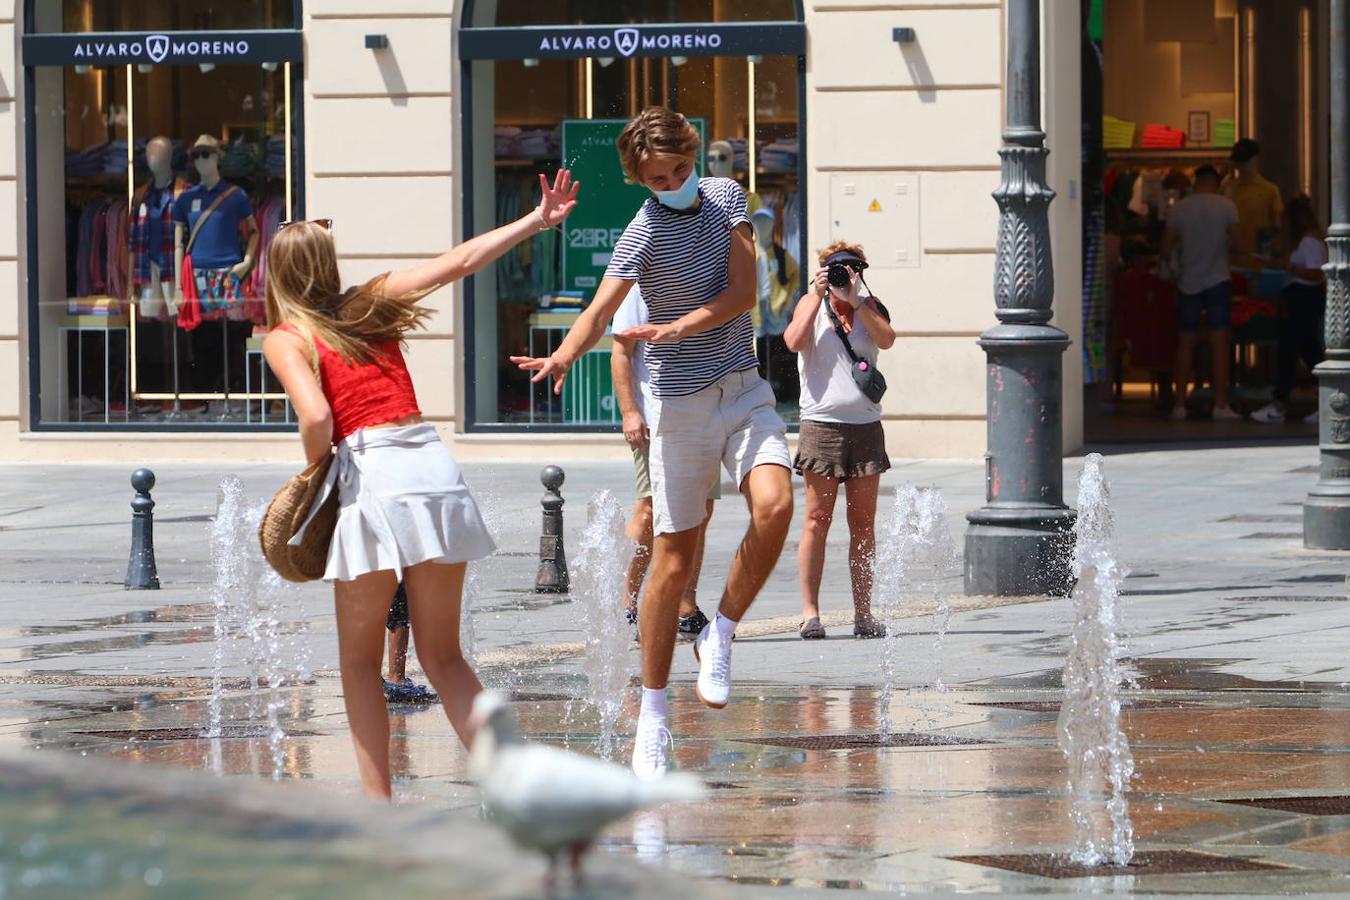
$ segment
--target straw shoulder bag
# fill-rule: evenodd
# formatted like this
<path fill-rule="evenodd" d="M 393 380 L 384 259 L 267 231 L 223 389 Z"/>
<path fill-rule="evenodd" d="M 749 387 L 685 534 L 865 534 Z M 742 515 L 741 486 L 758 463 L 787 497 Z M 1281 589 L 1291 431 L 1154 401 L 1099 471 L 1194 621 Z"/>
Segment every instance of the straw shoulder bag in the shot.
<path fill-rule="evenodd" d="M 329 477 L 335 458 L 332 452 L 291 478 L 278 490 L 267 507 L 259 526 L 259 538 L 263 556 L 282 578 L 293 583 L 320 580 L 326 568 L 329 549 L 339 513 L 339 492 Z M 321 504 L 310 516 L 316 500 Z"/>
<path fill-rule="evenodd" d="M 324 457 L 288 480 L 275 494 L 262 517 L 259 527 L 259 539 L 263 556 L 284 580 L 298 583 L 317 580 L 323 576 L 339 510 L 339 492 L 332 471 L 336 454 L 330 450 Z M 310 342 L 311 363 L 318 377 L 317 349 Z"/>

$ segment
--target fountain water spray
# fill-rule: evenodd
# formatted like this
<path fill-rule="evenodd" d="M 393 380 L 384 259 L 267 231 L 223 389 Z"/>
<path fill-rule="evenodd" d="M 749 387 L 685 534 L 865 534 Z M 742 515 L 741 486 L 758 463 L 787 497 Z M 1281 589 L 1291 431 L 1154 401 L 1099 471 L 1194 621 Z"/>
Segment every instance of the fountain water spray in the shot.
<path fill-rule="evenodd" d="M 285 733 L 280 721 L 284 705 L 283 686 L 305 680 L 309 675 L 310 654 L 299 593 L 288 586 L 262 558 L 256 536 L 266 503 L 247 504 L 242 483 L 236 476 L 226 476 L 219 485 L 219 506 L 211 530 L 212 559 L 215 572 L 212 594 L 215 611 L 215 641 L 211 695 L 208 702 L 208 725 L 204 736 L 212 739 L 212 768 L 222 772 L 219 738 L 223 737 L 224 713 L 224 682 L 226 670 L 241 661 L 246 668 L 250 693 L 249 715 L 265 717 L 273 780 L 280 778 L 285 766 Z"/>
<path fill-rule="evenodd" d="M 929 594 L 935 602 L 935 640 L 933 646 L 933 685 L 942 690 L 940 650 L 950 616 L 950 608 L 941 590 L 941 580 L 957 570 L 960 557 L 948 523 L 945 499 L 937 488 L 919 488 L 909 482 L 897 487 L 893 509 L 878 538 L 876 567 L 877 601 L 874 607 L 887 627 L 882 649 L 882 688 L 878 701 L 878 732 L 883 741 L 891 735 L 893 725 L 889 714 L 897 677 L 896 670 L 900 632 L 897 620 L 906 595 Z"/>
<path fill-rule="evenodd" d="M 625 532 L 625 511 L 611 491 L 603 490 L 593 496 L 588 505 L 588 518 L 571 574 L 571 593 L 581 606 L 581 622 L 585 635 L 586 649 L 583 666 L 588 682 L 586 704 L 599 715 L 597 749 L 602 759 L 612 759 L 616 746 L 616 729 L 629 683 L 631 631 L 623 615 L 620 603 L 625 584 L 624 575 L 633 547 Z"/>
<path fill-rule="evenodd" d="M 1058 722 L 1059 745 L 1066 758 L 1074 835 L 1071 861 L 1084 865 L 1127 866 L 1134 853 L 1132 825 L 1125 793 L 1135 768 L 1129 744 L 1120 726 L 1120 691 L 1128 676 L 1121 664 L 1125 648 L 1119 634 L 1119 591 L 1127 571 L 1115 560 L 1112 545 L 1113 527 L 1108 488 L 1103 476 L 1101 455 L 1088 454 L 1078 485 L 1078 511 L 1072 569 L 1076 584 L 1073 594 L 1074 624 L 1063 675 L 1064 695 Z"/>

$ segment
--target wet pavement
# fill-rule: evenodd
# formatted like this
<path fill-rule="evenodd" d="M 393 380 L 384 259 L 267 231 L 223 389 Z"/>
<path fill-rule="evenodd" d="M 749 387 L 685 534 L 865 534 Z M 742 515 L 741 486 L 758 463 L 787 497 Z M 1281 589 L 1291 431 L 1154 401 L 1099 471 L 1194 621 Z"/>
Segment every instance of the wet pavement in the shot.
<path fill-rule="evenodd" d="M 1137 765 L 1129 799 L 1138 849 L 1172 868 L 1207 870 L 1173 874 L 1140 867 L 1086 879 L 1055 877 L 1054 862 L 1072 842 L 1064 764 L 1056 743 L 1059 680 L 1072 613 L 1067 600 L 962 598 L 955 578 L 939 586 L 955 610 L 944 634 L 937 633 L 930 592 L 891 597 L 901 610 L 898 678 L 889 713 L 896 733 L 884 746 L 877 739 L 882 644 L 848 638 L 843 522 L 832 537 L 825 592 L 830 641 L 797 639 L 795 564 L 787 553 L 735 644 L 735 699 L 725 711 L 705 710 L 692 696 L 694 661 L 687 645 L 676 648 L 672 724 L 677 764 L 709 780 L 711 801 L 649 812 L 611 830 L 603 845 L 611 853 L 712 885 L 750 890 L 1062 893 L 1105 892 L 1254 894 L 1350 892 L 1350 627 L 1346 554 L 1303 551 L 1298 536 L 1299 501 L 1313 481 L 1308 447 L 1220 451 L 1141 453 L 1107 457 L 1121 557 L 1131 568 L 1122 604 L 1133 680 L 1121 715 Z M 121 592 L 126 550 L 126 472 L 33 468 L 4 470 L 0 512 L 0 750 L 149 763 L 263 781 L 312 782 L 336 794 L 356 794 L 356 778 L 338 684 L 330 598 L 321 586 L 305 586 L 286 594 L 285 647 L 314 677 L 279 688 L 280 756 L 274 759 L 263 713 L 267 694 L 247 690 L 247 636 L 227 635 L 223 738 L 203 740 L 216 647 L 206 520 L 214 510 L 214 476 L 202 469 L 164 467 L 157 490 L 162 592 Z M 530 467 L 465 466 L 498 537 L 502 553 L 481 565 L 473 618 L 476 656 L 486 682 L 510 691 L 525 733 L 589 753 L 598 721 L 584 706 L 577 610 L 569 599 L 532 594 L 540 491 Z M 435 811 L 468 830 L 477 820 L 476 794 L 467 781 L 465 755 L 438 709 L 396 708 L 393 751 L 400 808 Z M 979 505 L 982 469 L 970 463 L 910 463 L 885 476 L 888 496 L 904 480 L 943 489 L 958 537 L 964 512 Z M 588 493 L 608 485 L 627 503 L 626 465 L 596 463 L 568 467 L 568 549 L 575 552 Z M 745 513 L 734 500 L 719 505 L 702 585 L 710 592 L 726 571 Z M 239 468 L 251 495 L 260 498 L 286 474 L 281 468 Z M 620 725 L 625 749 L 637 703 L 633 690 Z M 1073 484 L 1079 463 L 1068 460 L 1065 484 Z M 623 663 L 636 673 L 636 650 Z"/>

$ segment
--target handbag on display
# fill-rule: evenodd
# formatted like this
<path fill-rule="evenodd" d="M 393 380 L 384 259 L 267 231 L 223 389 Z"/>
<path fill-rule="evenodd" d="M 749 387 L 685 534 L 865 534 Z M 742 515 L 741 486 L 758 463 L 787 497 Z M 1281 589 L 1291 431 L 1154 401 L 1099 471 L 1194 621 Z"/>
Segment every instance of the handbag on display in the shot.
<path fill-rule="evenodd" d="M 875 403 L 879 403 L 887 389 L 887 383 L 883 375 L 875 366 L 856 354 L 838 316 L 834 310 L 830 299 L 827 295 L 822 301 L 836 333 L 840 339 L 851 362 L 851 373 L 855 383 L 866 398 Z"/>

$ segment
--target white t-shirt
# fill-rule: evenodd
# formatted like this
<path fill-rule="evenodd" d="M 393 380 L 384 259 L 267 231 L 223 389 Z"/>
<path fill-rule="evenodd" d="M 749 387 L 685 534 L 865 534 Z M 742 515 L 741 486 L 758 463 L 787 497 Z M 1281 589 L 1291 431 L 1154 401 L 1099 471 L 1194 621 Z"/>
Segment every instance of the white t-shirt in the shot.
<path fill-rule="evenodd" d="M 638 285 L 634 285 L 614 315 L 611 327 L 614 333 L 649 323 L 649 310 Z M 646 421 L 647 398 L 650 393 L 649 374 L 645 359 L 647 345 L 646 341 L 638 341 L 631 357 L 631 365 L 635 387 L 634 398 L 640 413 Z"/>
<path fill-rule="evenodd" d="M 802 420 L 857 425 L 880 421 L 881 406 L 869 400 L 858 387 L 852 376 L 852 362 L 834 328 L 825 306 L 828 301 L 821 301 L 815 317 L 811 339 L 797 356 L 800 378 L 800 416 Z M 849 342 L 855 354 L 872 365 L 876 364 L 878 348 L 855 313 L 853 330 L 848 333 Z M 889 313 L 877 302 L 882 314 L 889 322 Z"/>
<path fill-rule="evenodd" d="M 1294 267 L 1302 269 L 1319 269 L 1328 262 L 1328 249 L 1325 242 L 1309 235 L 1305 235 L 1291 254 L 1290 261 Z M 1322 284 L 1296 277 L 1293 279 L 1297 283 L 1313 286 Z"/>
<path fill-rule="evenodd" d="M 1196 294 L 1230 279 L 1228 256 L 1229 227 L 1238 223 L 1238 211 L 1233 202 L 1220 194 L 1197 192 L 1186 197 L 1173 206 L 1168 217 L 1168 227 L 1174 230 L 1180 238 L 1178 290 L 1185 294 Z"/>

